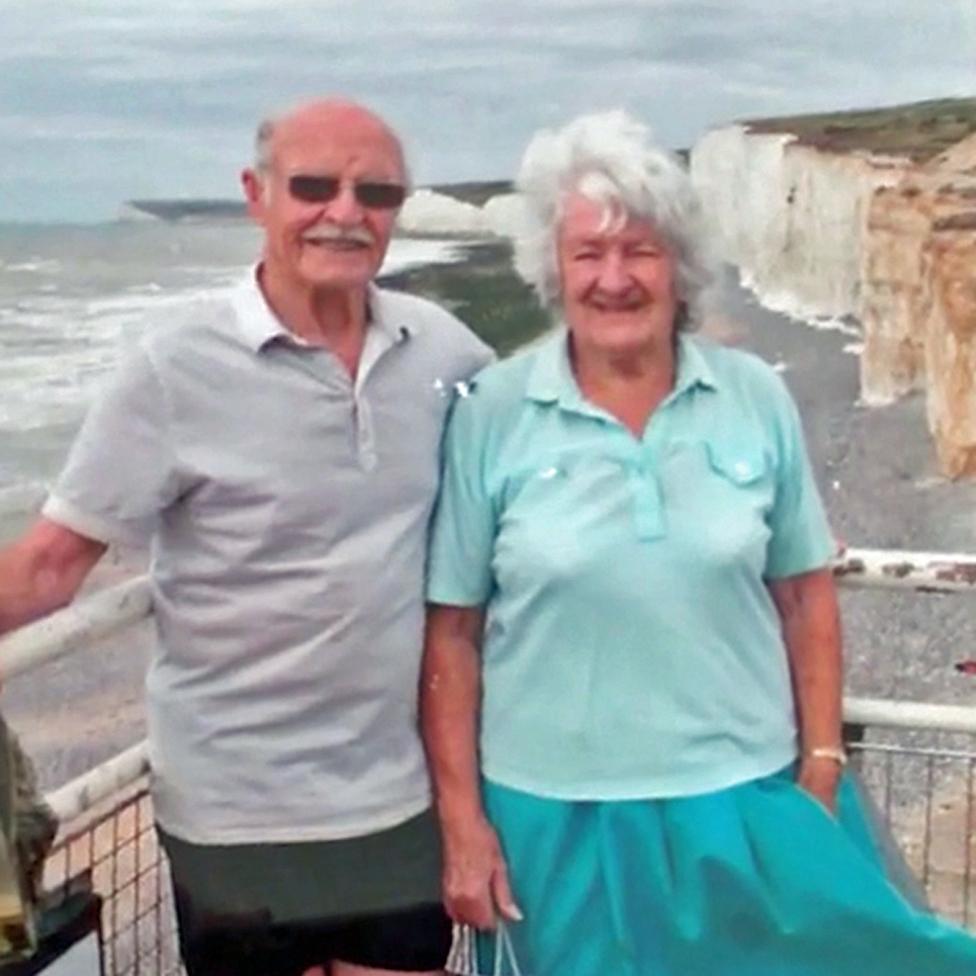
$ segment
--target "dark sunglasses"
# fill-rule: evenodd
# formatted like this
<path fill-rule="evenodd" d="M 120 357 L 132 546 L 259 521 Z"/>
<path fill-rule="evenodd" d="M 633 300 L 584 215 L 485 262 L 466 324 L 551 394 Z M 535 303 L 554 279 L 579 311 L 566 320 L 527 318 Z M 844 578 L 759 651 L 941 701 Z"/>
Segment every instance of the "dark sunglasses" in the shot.
<path fill-rule="evenodd" d="M 336 198 L 340 192 L 341 182 L 340 178 L 331 176 L 294 175 L 288 179 L 289 192 L 293 198 L 304 202 L 315 203 L 326 203 Z M 358 182 L 353 184 L 353 192 L 356 199 L 361 206 L 372 209 L 395 209 L 403 203 L 407 189 L 401 184 L 382 182 Z"/>

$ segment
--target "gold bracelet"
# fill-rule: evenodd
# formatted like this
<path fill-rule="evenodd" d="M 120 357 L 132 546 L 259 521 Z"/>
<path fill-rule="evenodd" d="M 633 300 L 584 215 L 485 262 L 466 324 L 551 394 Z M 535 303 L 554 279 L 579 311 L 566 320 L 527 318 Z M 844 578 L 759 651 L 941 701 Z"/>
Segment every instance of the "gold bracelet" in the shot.
<path fill-rule="evenodd" d="M 803 758 L 820 759 L 828 759 L 833 761 L 841 767 L 847 766 L 848 758 L 845 751 L 840 747 L 815 747 L 804 752 Z"/>

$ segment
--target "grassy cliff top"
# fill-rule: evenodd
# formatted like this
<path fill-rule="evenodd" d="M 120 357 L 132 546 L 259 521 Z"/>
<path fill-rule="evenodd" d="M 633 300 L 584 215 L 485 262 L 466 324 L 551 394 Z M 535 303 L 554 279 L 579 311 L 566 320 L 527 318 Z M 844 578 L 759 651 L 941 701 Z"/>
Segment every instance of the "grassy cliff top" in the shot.
<path fill-rule="evenodd" d="M 905 156 L 919 163 L 927 161 L 976 131 L 976 98 L 952 98 L 926 101 L 891 107 L 755 120 L 746 120 L 742 122 L 750 131 L 794 133 L 802 143 L 837 152 L 863 151 L 894 156 Z"/>
<path fill-rule="evenodd" d="M 383 278 L 384 285 L 428 298 L 451 310 L 502 356 L 507 355 L 551 327 L 550 317 L 539 305 L 530 288 L 513 272 L 511 246 L 506 240 L 474 243 L 464 248 L 464 260 L 451 264 L 425 266 L 406 269 Z"/>

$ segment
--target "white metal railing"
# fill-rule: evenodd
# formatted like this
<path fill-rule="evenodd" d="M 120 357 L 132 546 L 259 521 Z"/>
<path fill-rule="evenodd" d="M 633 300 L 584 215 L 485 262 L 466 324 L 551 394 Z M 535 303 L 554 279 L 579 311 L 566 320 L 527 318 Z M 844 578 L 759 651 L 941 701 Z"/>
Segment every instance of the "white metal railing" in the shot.
<path fill-rule="evenodd" d="M 945 705 L 908 701 L 896 701 L 844 696 L 844 720 L 846 724 L 878 728 L 939 731 L 943 732 L 976 734 L 976 707 Z M 67 823 L 120 790 L 136 782 L 149 772 L 148 744 L 143 741 L 54 791 L 46 797 L 63 824 Z"/>
<path fill-rule="evenodd" d="M 50 616 L 20 629 L 0 640 L 0 676 L 7 679 L 71 652 L 81 644 L 109 635 L 150 615 L 152 608 L 148 577 L 141 576 L 101 591 Z M 845 549 L 833 562 L 834 572 L 841 586 L 859 588 L 909 589 L 929 593 L 976 593 L 976 555 L 865 549 Z"/>
<path fill-rule="evenodd" d="M 976 735 L 976 706 L 934 704 L 933 703 L 852 697 L 844 696 L 843 716 L 845 723 L 878 728 L 922 730 L 955 733 L 966 733 Z"/>
<path fill-rule="evenodd" d="M 24 627 L 0 640 L 0 677 L 4 680 L 73 651 L 80 645 L 115 632 L 150 615 L 152 610 L 148 578 L 143 576 L 106 589 L 44 619 Z M 859 588 L 908 589 L 929 593 L 976 593 L 976 555 L 868 549 L 846 549 L 833 561 L 834 572 L 841 586 Z"/>
<path fill-rule="evenodd" d="M 142 576 L 104 590 L 0 640 L 0 677 L 4 680 L 66 655 L 98 638 L 112 634 L 152 614 L 149 580 Z M 840 585 L 847 587 L 864 587 L 976 595 L 976 555 L 855 548 L 842 551 L 834 561 L 834 571 Z M 976 734 L 976 707 L 845 697 L 844 716 L 848 723 L 895 729 L 922 729 Z M 50 799 L 61 814 L 76 815 L 144 775 L 148 767 L 144 742 L 60 788 Z"/>
<path fill-rule="evenodd" d="M 881 728 L 976 734 L 976 707 L 944 705 L 907 701 L 895 701 L 844 696 L 844 721 L 848 724 Z M 120 790 L 141 779 L 150 770 L 147 743 L 143 741 L 103 764 L 76 778 L 46 797 L 62 822 L 68 822 Z"/>
<path fill-rule="evenodd" d="M 872 549 L 844 549 L 834 561 L 834 572 L 840 584 L 850 587 L 865 587 L 891 589 L 908 589 L 929 593 L 976 593 L 976 555 Z"/>
<path fill-rule="evenodd" d="M 62 824 L 70 823 L 92 808 L 139 780 L 149 772 L 149 758 L 147 742 L 144 740 L 47 795 L 46 799 Z"/>
<path fill-rule="evenodd" d="M 172 910 L 162 858 L 152 827 L 152 813 L 146 778 L 149 768 L 148 745 L 143 741 L 56 790 L 47 797 L 66 829 L 48 863 L 49 878 L 66 884 L 77 869 L 88 870 L 103 901 L 101 940 L 106 976 L 137 976 L 141 971 L 163 976 L 180 971 Z M 976 735 L 976 707 L 844 697 L 844 719 L 853 738 L 850 745 L 912 872 L 939 910 L 962 924 L 972 924 L 976 892 L 973 839 L 976 828 L 976 751 L 920 748 L 863 739 L 864 728 Z M 92 595 L 47 618 L 0 639 L 0 681 L 28 671 L 144 619 L 153 612 L 148 578 L 139 577 Z M 842 586 L 976 595 L 976 555 L 858 549 L 839 553 L 832 568 Z M 909 801 L 921 796 L 921 805 Z"/>
<path fill-rule="evenodd" d="M 72 652 L 89 643 L 119 631 L 152 614 L 152 604 L 148 577 L 139 577 L 100 591 L 36 622 L 23 627 L 0 639 L 0 676 L 5 680 Z"/>

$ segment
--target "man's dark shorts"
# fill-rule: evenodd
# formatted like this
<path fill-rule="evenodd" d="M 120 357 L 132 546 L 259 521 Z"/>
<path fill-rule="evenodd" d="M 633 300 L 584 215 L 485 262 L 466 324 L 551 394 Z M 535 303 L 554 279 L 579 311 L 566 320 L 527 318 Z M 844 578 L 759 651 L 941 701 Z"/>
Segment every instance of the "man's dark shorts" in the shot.
<path fill-rule="evenodd" d="M 339 960 L 370 968 L 409 971 L 441 970 L 450 948 L 451 924 L 440 903 L 440 847 L 435 819 L 429 810 L 403 824 L 378 833 L 346 840 L 258 845 L 194 845 L 159 831 L 170 862 L 176 905 L 181 954 L 189 976 L 298 976 L 310 967 Z"/>

